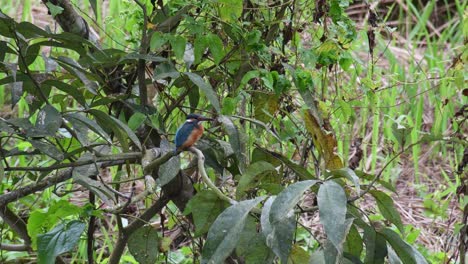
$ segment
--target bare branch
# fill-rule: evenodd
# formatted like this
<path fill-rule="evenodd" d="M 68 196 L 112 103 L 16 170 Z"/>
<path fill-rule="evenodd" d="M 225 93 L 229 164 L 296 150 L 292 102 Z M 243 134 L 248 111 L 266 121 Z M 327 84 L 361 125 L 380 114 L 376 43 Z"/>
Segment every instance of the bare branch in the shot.
<path fill-rule="evenodd" d="M 0 250 L 11 251 L 29 251 L 30 249 L 30 247 L 26 245 L 20 244 L 4 244 L 0 243 Z"/>
<path fill-rule="evenodd" d="M 99 162 L 110 161 L 117 161 L 126 160 L 128 161 L 140 159 L 142 155 L 141 152 L 127 152 L 129 153 L 124 153 L 109 155 L 104 155 L 100 156 L 95 159 L 85 160 L 73 162 L 54 165 L 47 167 L 9 167 L 5 168 L 5 171 L 49 171 L 66 168 L 76 167 L 90 164 Z"/>
<path fill-rule="evenodd" d="M 11 228 L 13 230 L 22 238 L 26 246 L 30 247 L 28 246 L 31 244 L 31 240 L 27 232 L 26 224 L 23 219 L 20 218 L 5 205 L 1 205 L 3 206 L 0 206 L 0 216 Z"/>

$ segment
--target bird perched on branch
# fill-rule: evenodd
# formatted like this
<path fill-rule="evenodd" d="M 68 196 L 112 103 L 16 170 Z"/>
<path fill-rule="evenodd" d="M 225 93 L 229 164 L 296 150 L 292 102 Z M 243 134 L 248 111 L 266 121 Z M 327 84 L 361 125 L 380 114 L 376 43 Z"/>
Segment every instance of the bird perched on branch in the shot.
<path fill-rule="evenodd" d="M 175 140 L 176 150 L 175 148 L 175 153 L 185 150 L 193 145 L 194 143 L 200 139 L 203 133 L 204 129 L 200 121 L 208 121 L 213 119 L 207 118 L 197 114 L 188 114 L 185 123 L 180 127 L 178 129 L 176 133 Z"/>

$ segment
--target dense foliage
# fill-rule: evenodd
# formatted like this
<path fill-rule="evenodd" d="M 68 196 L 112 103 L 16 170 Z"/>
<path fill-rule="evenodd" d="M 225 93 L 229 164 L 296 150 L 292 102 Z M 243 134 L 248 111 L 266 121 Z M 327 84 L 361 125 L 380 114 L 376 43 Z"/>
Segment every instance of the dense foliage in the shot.
<path fill-rule="evenodd" d="M 358 23 L 349 17 L 349 0 L 257 1 L 224 0 L 214 1 L 95 1 L 41 0 L 61 29 L 41 28 L 30 22 L 19 22 L 0 11 L 0 105 L 4 106 L 0 118 L 0 171 L 1 261 L 36 258 L 39 263 L 65 262 L 130 263 L 368 263 L 422 263 L 463 262 L 466 249 L 466 220 L 467 214 L 465 160 L 468 155 L 465 120 L 468 115 L 465 65 L 466 53 L 462 41 L 467 29 L 466 2 L 458 1 L 446 8 L 442 21 L 434 27 L 432 20 L 436 1 L 429 1 L 419 13 L 418 5 L 408 2 L 410 15 L 417 16 L 412 27 L 390 27 L 385 21 L 399 16 L 393 5 L 381 12 L 375 6 L 361 5 L 365 18 Z M 411 168 L 411 183 L 422 186 L 427 178 L 427 156 L 447 163 L 452 173 L 441 172 L 441 189 L 421 188 L 435 217 L 446 217 L 446 208 L 456 202 L 460 222 L 450 228 L 457 238 L 448 252 L 431 252 L 415 241 L 419 232 L 403 221 L 395 204 L 400 170 Z M 174 153 L 173 134 L 189 113 L 199 113 L 215 119 L 207 124 L 205 135 L 190 152 Z M 406 60 L 396 53 L 402 34 L 408 43 L 424 42 L 427 52 L 421 56 L 407 44 Z"/>

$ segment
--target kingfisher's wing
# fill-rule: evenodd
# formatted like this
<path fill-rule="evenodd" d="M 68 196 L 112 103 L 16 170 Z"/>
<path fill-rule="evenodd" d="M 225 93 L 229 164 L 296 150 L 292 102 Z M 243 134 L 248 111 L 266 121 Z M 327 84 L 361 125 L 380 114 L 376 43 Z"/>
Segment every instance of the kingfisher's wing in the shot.
<path fill-rule="evenodd" d="M 176 149 L 183 145 L 186 140 L 187 140 L 191 133 L 194 128 L 194 125 L 191 123 L 186 122 L 178 129 L 176 133 L 175 140 Z"/>

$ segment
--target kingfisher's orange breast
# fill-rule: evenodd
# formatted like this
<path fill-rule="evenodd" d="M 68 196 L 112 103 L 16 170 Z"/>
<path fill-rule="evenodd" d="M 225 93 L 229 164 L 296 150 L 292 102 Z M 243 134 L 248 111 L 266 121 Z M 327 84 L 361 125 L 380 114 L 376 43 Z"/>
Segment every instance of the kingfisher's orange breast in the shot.
<path fill-rule="evenodd" d="M 196 125 L 187 139 L 182 145 L 182 149 L 185 149 L 190 147 L 198 141 L 201 137 L 203 133 L 204 129 L 202 125 L 198 123 L 197 127 Z"/>

